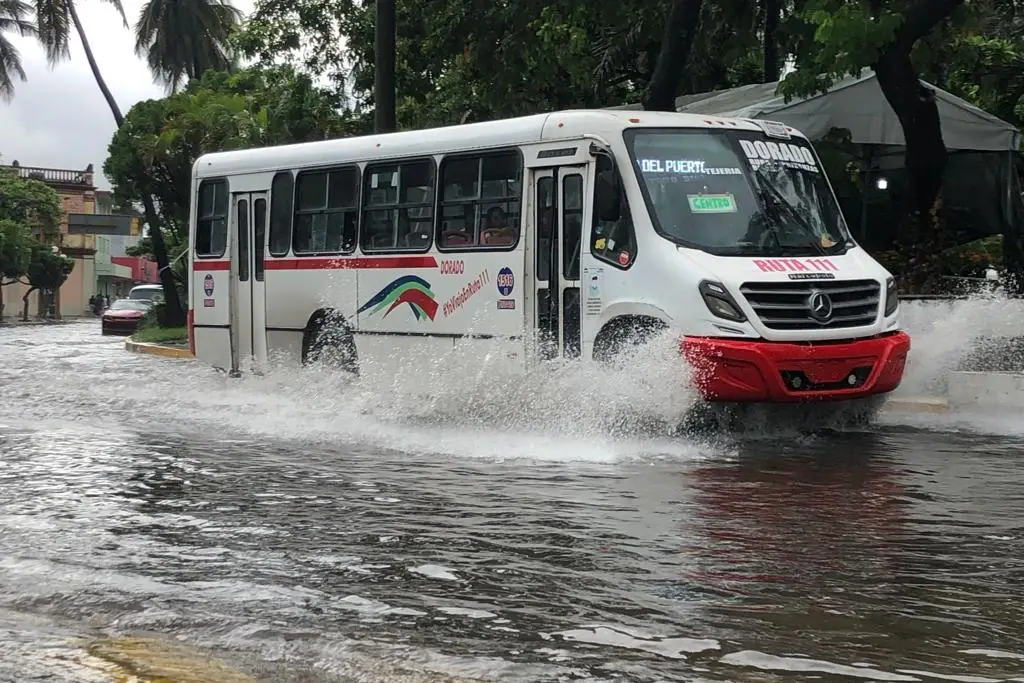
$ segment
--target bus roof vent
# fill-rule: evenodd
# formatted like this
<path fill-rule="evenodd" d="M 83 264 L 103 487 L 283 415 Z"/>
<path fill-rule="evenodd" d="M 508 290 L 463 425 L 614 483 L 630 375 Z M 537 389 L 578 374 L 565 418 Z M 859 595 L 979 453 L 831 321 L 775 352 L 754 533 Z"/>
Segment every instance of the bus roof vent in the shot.
<path fill-rule="evenodd" d="M 767 136 L 776 138 L 787 139 L 791 138 L 789 127 L 781 122 L 756 119 L 751 121 L 759 126 Z"/>

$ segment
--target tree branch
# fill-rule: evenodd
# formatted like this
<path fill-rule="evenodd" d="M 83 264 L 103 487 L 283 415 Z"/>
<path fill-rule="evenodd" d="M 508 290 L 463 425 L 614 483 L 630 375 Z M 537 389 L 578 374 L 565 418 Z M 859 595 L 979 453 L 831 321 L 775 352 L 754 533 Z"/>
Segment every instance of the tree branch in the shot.
<path fill-rule="evenodd" d="M 899 48 L 909 51 L 917 40 L 921 39 L 936 25 L 948 17 L 958 8 L 963 5 L 965 0 L 919 0 L 903 12 L 904 20 L 896 34 L 893 47 L 899 46 Z"/>

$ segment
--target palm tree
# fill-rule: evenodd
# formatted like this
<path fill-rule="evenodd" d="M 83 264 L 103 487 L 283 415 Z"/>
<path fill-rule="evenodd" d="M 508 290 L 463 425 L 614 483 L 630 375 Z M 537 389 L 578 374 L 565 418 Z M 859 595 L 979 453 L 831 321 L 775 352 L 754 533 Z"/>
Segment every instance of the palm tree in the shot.
<path fill-rule="evenodd" d="M 149 0 L 142 8 L 135 28 L 136 36 L 135 52 L 138 56 L 145 57 L 151 72 L 174 93 L 184 80 L 200 78 L 206 70 L 226 71 L 233 67 L 234 60 L 227 43 L 229 35 L 241 20 L 241 13 L 226 0 Z"/>
<path fill-rule="evenodd" d="M 166 80 L 175 73 L 186 73 L 202 65 L 210 66 L 215 55 L 222 55 L 225 36 L 222 32 L 224 9 L 199 14 L 192 10 L 187 13 L 175 12 L 175 0 L 166 3 L 150 0 L 150 4 L 164 4 L 163 9 L 144 9 L 139 28 L 137 46 L 150 44 L 142 37 L 144 28 L 152 38 L 159 58 L 150 51 L 149 65 L 155 78 Z M 69 57 L 70 24 L 74 25 L 97 84 L 109 106 L 118 128 L 124 124 L 124 116 L 100 73 L 73 0 L 35 0 L 36 33 L 51 66 Z M 155 203 L 148 192 L 143 192 L 141 198 L 145 211 L 146 222 L 150 228 L 153 250 L 164 289 L 167 322 L 176 325 L 184 324 L 185 315 L 172 273 Z M 130 28 L 120 0 L 106 0 L 119 12 L 125 28 Z M 175 40 L 188 47 L 188 51 L 180 51 L 172 47 Z M 175 67 L 172 58 L 180 59 L 187 66 Z M 190 21 L 179 20 L 178 16 L 192 16 Z M 206 0 L 223 6 L 223 0 Z M 221 23 L 210 24 L 214 17 Z M 153 21 L 141 21 L 150 15 Z M 1 4 L 16 0 L 0 0 Z"/>
<path fill-rule="evenodd" d="M 0 0 L 0 97 L 5 101 L 10 101 L 14 93 L 15 77 L 24 82 L 28 79 L 22 66 L 19 50 L 7 39 L 7 34 L 14 32 L 24 36 L 35 36 L 35 26 L 25 18 L 31 16 L 32 6 L 20 0 Z"/>
<path fill-rule="evenodd" d="M 50 64 L 54 65 L 70 57 L 70 27 L 72 23 L 82 44 L 85 55 L 97 84 L 110 107 L 118 127 L 122 124 L 124 119 L 120 109 L 101 74 L 77 11 L 74 0 L 35 0 L 35 8 L 37 36 L 45 51 Z M 121 17 L 124 27 L 130 28 L 120 0 L 105 0 L 115 8 Z"/>

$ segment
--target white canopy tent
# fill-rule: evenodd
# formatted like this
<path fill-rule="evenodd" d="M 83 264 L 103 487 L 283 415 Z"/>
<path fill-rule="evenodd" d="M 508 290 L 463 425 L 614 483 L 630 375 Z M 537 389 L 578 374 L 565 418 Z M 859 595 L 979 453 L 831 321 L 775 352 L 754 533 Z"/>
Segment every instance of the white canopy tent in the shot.
<path fill-rule="evenodd" d="M 860 76 L 841 79 L 824 94 L 789 100 L 776 93 L 779 83 L 753 84 L 730 89 L 677 97 L 675 106 L 680 113 L 775 120 L 797 129 L 814 141 L 820 141 L 833 129 L 849 130 L 851 142 L 859 146 L 859 165 L 867 176 L 899 174 L 902 170 L 905 140 L 900 122 L 885 97 L 873 71 L 865 70 Z M 1017 234 L 1024 222 L 1024 212 L 1014 160 L 1021 143 L 1021 132 L 1016 127 L 952 94 L 923 81 L 921 83 L 935 91 L 944 141 L 950 153 L 944 192 L 944 207 L 954 222 L 959 241 L 1000 233 L 1007 237 Z M 878 229 L 887 230 L 896 216 L 865 194 L 858 199 L 839 197 L 845 212 L 859 214 L 860 236 L 863 240 Z M 642 105 L 627 105 L 615 109 L 642 110 Z M 890 195 L 891 204 L 897 197 Z"/>
<path fill-rule="evenodd" d="M 725 90 L 681 96 L 675 100 L 678 112 L 743 118 L 759 118 L 779 121 L 799 130 L 813 140 L 821 139 L 833 128 L 848 129 L 855 144 L 904 147 L 905 141 L 900 123 L 882 92 L 874 72 L 867 72 L 858 77 L 848 77 L 834 84 L 827 93 L 806 98 L 795 98 L 787 103 L 782 95 L 776 94 L 779 83 L 753 84 Z M 1012 125 L 935 86 L 921 82 L 935 91 L 945 143 L 949 150 L 996 151 L 1018 151 L 1022 133 Z M 629 105 L 620 109 L 640 110 L 641 105 Z"/>

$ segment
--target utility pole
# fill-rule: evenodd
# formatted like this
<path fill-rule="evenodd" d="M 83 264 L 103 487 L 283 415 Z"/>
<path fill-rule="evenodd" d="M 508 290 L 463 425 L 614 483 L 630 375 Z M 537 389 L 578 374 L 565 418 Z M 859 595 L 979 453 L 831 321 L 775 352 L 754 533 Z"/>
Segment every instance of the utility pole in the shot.
<path fill-rule="evenodd" d="M 395 58 L 396 25 L 395 0 L 376 0 L 375 49 L 375 82 L 374 86 L 375 116 L 375 133 L 381 133 L 396 131 L 396 109 Z"/>

